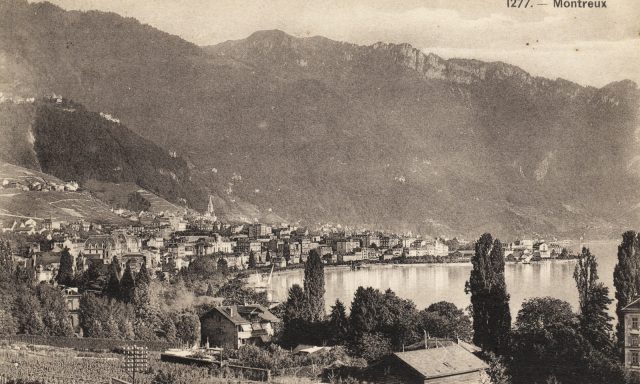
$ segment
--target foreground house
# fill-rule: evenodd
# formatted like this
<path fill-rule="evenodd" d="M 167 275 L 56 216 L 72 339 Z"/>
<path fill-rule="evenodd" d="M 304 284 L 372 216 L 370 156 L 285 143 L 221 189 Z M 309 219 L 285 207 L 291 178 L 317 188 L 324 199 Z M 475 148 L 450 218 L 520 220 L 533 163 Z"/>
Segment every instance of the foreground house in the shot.
<path fill-rule="evenodd" d="M 267 309 L 263 306 L 258 304 L 240 306 L 238 305 L 216 307 L 208 312 L 201 316 L 201 339 L 203 343 L 207 343 L 211 346 L 236 349 L 244 345 L 251 344 L 261 345 L 269 343 L 274 333 L 273 323 L 281 321 Z"/>
<path fill-rule="evenodd" d="M 485 383 L 487 378 L 485 371 L 488 367 L 486 363 L 458 344 L 453 344 L 446 346 L 395 353 L 389 356 L 374 368 L 377 383 L 414 383 L 437 384 L 453 383 L 466 384 L 478 384 Z"/>
<path fill-rule="evenodd" d="M 624 343 L 624 360 L 625 368 L 635 371 L 640 371 L 640 298 L 638 298 L 622 309 L 624 316 L 624 330 L 625 334 Z"/>

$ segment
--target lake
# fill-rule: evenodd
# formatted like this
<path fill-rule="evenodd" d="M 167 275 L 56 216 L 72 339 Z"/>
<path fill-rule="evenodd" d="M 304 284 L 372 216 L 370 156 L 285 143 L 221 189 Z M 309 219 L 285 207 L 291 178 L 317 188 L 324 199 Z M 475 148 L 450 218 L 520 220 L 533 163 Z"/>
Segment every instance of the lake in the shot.
<path fill-rule="evenodd" d="M 471 268 L 471 263 L 458 264 L 381 265 L 353 271 L 348 268 L 330 267 L 325 269 L 325 299 L 327 311 L 337 298 L 344 302 L 348 309 L 358 286 L 369 286 L 383 290 L 390 288 L 401 297 L 414 301 L 418 309 L 423 309 L 432 303 L 445 300 L 464 308 L 470 304 L 470 296 L 464 293 L 465 283 L 469 276 Z M 508 291 L 511 296 L 510 306 L 514 320 L 523 300 L 533 297 L 550 296 L 570 302 L 575 311 L 578 307 L 578 296 L 573 275 L 576 261 L 548 261 L 531 264 L 506 264 L 505 275 Z M 613 281 L 613 272 L 617 259 L 617 241 L 584 244 L 597 256 L 599 277 L 609 288 L 611 298 L 614 298 Z M 303 269 L 275 272 L 272 279 L 273 299 L 286 302 L 288 289 L 294 284 L 303 284 Z M 611 315 L 615 314 L 615 301 L 610 308 Z"/>

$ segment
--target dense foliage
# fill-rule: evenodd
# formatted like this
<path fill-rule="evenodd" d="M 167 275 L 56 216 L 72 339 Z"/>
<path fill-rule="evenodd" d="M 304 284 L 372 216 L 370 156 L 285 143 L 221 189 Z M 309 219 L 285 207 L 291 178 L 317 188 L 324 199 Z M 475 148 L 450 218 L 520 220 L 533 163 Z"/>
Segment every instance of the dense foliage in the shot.
<path fill-rule="evenodd" d="M 72 255 L 66 247 L 60 254 L 60 265 L 56 279 L 57 283 L 61 285 L 70 285 L 74 283 L 74 260 Z"/>
<path fill-rule="evenodd" d="M 151 207 L 151 204 L 143 195 L 138 192 L 132 192 L 127 196 L 127 200 L 126 209 L 135 212 L 145 211 L 149 211 Z"/>
<path fill-rule="evenodd" d="M 629 380 L 621 366 L 611 356 L 597 350 L 583 334 L 578 317 L 572 313 L 569 303 L 553 298 L 546 297 L 530 299 L 524 302 L 517 319 L 512 335 L 510 347 L 506 356 L 510 359 L 508 363 L 509 372 L 513 377 L 513 383 L 541 383 L 556 382 L 565 384 L 578 383 L 625 383 Z"/>
<path fill-rule="evenodd" d="M 205 198 L 204 192 L 190 180 L 190 172 L 184 160 L 180 158 L 173 158 L 164 150 L 153 143 L 135 134 L 125 126 L 101 117 L 99 113 L 90 111 L 80 104 L 66 99 L 59 103 L 44 101 L 38 102 L 33 129 L 35 137 L 35 150 L 40 165 L 43 171 L 65 180 L 75 180 L 82 182 L 91 179 L 112 182 L 130 181 L 152 192 L 175 202 L 184 199 L 194 204 L 201 204 Z M 127 207 L 135 211 L 148 210 L 150 204 L 142 196 L 128 196 Z"/>
<path fill-rule="evenodd" d="M 580 308 L 580 313 L 579 317 L 581 333 L 591 344 L 595 349 L 607 354 L 612 353 L 613 343 L 610 336 L 613 330 L 611 323 L 612 318 L 608 313 L 608 307 L 612 302 L 608 295 L 610 290 L 602 283 L 598 281 L 597 262 L 594 255 L 590 252 L 588 248 L 583 248 L 575 268 L 574 275 L 578 291 Z"/>

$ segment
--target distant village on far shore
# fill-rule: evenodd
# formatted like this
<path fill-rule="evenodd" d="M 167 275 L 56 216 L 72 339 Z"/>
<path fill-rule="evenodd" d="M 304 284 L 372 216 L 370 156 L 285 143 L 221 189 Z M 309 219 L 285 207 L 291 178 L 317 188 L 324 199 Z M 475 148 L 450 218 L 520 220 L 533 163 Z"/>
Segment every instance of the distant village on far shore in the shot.
<path fill-rule="evenodd" d="M 112 208 L 112 212 L 123 218 L 126 224 L 119 225 L 95 222 L 86 219 L 66 220 L 51 218 L 13 218 L 0 221 L 0 229 L 6 234 L 22 237 L 21 246 L 13 256 L 15 263 L 35 270 L 37 281 L 52 281 L 55 277 L 60 263 L 60 252 L 67 248 L 74 258 L 75 272 L 86 271 L 91 263 L 109 264 L 115 256 L 123 266 L 131 263 L 136 271 L 142 264 L 155 273 L 174 274 L 187 267 L 192 259 L 199 256 L 210 256 L 223 261 L 227 267 L 239 270 L 261 268 L 297 268 L 305 262 L 311 250 L 316 250 L 326 265 L 358 265 L 366 262 L 411 263 L 446 263 L 469 262 L 474 252 L 474 243 L 459 238 L 429 237 L 410 233 L 399 234 L 368 230 L 346 230 L 338 226 L 324 226 L 314 229 L 286 224 L 272 225 L 261 223 L 226 223 L 215 216 L 213 203 L 210 198 L 207 212 L 201 215 L 193 211 L 152 213 L 143 211 L 138 213 L 122 208 Z M 526 263 L 559 258 L 572 258 L 565 249 L 572 244 L 570 240 L 548 242 L 540 239 L 522 239 L 503 244 L 505 261 Z M 33 176 L 21 180 L 6 178 L 1 181 L 3 190 L 17 189 L 25 191 L 80 191 L 76 181 L 58 183 Z"/>

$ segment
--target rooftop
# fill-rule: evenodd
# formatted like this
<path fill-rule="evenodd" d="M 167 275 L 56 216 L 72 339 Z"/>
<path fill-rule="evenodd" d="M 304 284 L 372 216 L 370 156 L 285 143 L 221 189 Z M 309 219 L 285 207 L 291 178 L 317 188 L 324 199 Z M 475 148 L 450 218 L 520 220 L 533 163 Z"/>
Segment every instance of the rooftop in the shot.
<path fill-rule="evenodd" d="M 457 344 L 451 344 L 453 345 L 436 348 L 424 349 L 406 352 L 400 352 L 394 353 L 395 356 L 426 379 L 450 376 L 482 370 L 489 366 L 480 359 Z"/>
<path fill-rule="evenodd" d="M 637 298 L 634 300 L 622 309 L 623 312 L 640 312 L 640 298 Z"/>
<path fill-rule="evenodd" d="M 258 304 L 252 304 L 250 305 L 245 305 L 221 306 L 214 309 L 220 313 L 226 318 L 237 325 L 244 324 L 251 324 L 251 317 L 258 316 L 262 321 L 277 322 L 281 321 L 267 309 L 263 306 Z"/>

